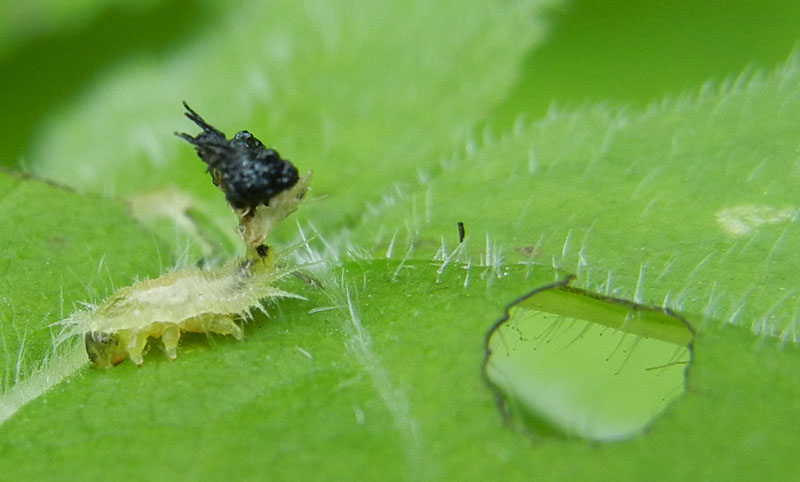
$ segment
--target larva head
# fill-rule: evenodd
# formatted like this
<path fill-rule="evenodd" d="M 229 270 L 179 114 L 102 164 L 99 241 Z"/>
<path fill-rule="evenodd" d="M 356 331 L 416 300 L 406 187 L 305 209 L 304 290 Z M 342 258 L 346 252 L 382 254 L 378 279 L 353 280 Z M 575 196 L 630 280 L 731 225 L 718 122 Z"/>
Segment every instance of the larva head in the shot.
<path fill-rule="evenodd" d="M 241 131 L 228 141 L 223 133 L 207 123 L 184 102 L 187 111 L 186 116 L 204 131 L 194 137 L 182 132 L 177 135 L 195 146 L 199 157 L 205 162 L 215 184 L 225 193 L 227 201 L 233 208 L 251 211 L 261 204 L 268 205 L 271 198 L 294 186 L 299 178 L 298 171 L 290 161 L 282 159 L 277 151 L 266 147 L 248 131 Z"/>
<path fill-rule="evenodd" d="M 85 345 L 87 353 L 91 361 L 100 367 L 116 366 L 127 358 L 127 354 L 119 338 L 116 334 L 111 334 L 99 332 L 90 332 L 85 334 Z"/>

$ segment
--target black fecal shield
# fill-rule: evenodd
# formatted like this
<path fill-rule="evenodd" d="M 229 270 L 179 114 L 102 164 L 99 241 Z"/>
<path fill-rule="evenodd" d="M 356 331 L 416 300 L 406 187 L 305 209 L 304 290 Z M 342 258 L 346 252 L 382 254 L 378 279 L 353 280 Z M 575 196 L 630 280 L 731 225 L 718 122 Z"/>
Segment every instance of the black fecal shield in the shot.
<path fill-rule="evenodd" d="M 225 161 L 223 165 L 218 167 L 221 173 L 221 180 L 227 188 L 226 197 L 230 204 L 237 208 L 254 207 L 261 203 L 268 205 L 271 198 L 296 184 L 299 178 L 298 171 L 290 161 L 282 159 L 277 151 L 267 148 L 256 138 L 246 131 L 240 131 L 229 143 L 233 150 L 231 158 Z"/>
<path fill-rule="evenodd" d="M 282 159 L 276 150 L 266 148 L 256 137 L 247 131 L 240 131 L 232 140 L 227 140 L 222 132 L 206 123 L 201 117 L 184 103 L 187 110 L 186 116 L 204 130 L 196 138 L 184 133 L 178 135 L 195 146 L 199 157 L 206 163 L 215 183 L 225 194 L 227 200 L 232 207 L 239 209 L 252 209 L 261 204 L 268 205 L 271 198 L 295 185 L 299 178 L 298 171 L 290 161 Z"/>

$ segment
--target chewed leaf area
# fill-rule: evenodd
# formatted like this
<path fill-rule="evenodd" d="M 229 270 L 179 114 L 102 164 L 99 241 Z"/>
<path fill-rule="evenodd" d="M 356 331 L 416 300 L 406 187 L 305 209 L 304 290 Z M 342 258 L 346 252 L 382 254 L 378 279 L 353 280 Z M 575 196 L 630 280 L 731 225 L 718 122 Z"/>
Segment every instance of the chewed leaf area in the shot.
<path fill-rule="evenodd" d="M 504 414 L 511 417 L 514 425 L 534 436 L 577 437 L 600 441 L 622 440 L 642 433 L 671 402 L 684 393 L 686 373 L 692 357 L 693 330 L 685 320 L 671 313 L 562 286 L 555 286 L 534 292 L 509 306 L 506 316 L 494 326 L 487 338 L 487 356 L 483 373 L 494 390 Z"/>

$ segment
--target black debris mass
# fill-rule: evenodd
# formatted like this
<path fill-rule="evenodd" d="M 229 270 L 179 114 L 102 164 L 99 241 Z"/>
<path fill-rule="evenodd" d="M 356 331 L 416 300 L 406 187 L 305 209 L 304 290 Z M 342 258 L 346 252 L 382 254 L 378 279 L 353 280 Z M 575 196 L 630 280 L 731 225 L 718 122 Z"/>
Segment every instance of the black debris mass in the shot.
<path fill-rule="evenodd" d="M 184 102 L 187 117 L 204 130 L 195 137 L 182 132 L 176 134 L 195 146 L 198 156 L 206 164 L 214 182 L 224 193 L 229 204 L 236 209 L 247 209 L 252 212 L 260 204 L 268 205 L 271 198 L 295 185 L 299 178 L 298 171 L 290 161 L 281 158 L 278 152 L 267 147 L 248 131 L 241 131 L 228 141 L 224 134 L 206 122 Z"/>

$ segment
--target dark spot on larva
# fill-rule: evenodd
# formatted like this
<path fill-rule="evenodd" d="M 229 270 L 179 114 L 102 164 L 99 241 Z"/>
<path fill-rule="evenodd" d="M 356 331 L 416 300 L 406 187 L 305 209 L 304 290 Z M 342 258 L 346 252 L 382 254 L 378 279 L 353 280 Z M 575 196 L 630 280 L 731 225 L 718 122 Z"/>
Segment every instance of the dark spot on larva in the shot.
<path fill-rule="evenodd" d="M 269 248 L 267 245 L 261 244 L 256 249 L 256 251 L 260 258 L 264 258 L 268 255 Z"/>
<path fill-rule="evenodd" d="M 126 354 L 124 349 L 120 344 L 119 337 L 113 334 L 98 332 L 88 332 L 84 338 L 86 351 L 91 361 L 100 367 L 116 366 L 126 358 Z"/>
<path fill-rule="evenodd" d="M 463 242 L 465 238 L 465 227 L 463 222 L 459 222 L 457 223 L 459 239 L 459 243 Z"/>
<path fill-rule="evenodd" d="M 205 162 L 214 182 L 224 193 L 229 204 L 236 209 L 247 209 L 249 214 L 260 204 L 268 205 L 271 198 L 295 185 L 299 178 L 298 171 L 290 161 L 281 158 L 278 152 L 267 147 L 248 131 L 240 131 L 229 141 L 222 132 L 210 125 L 184 102 L 184 106 L 188 112 L 185 115 L 203 130 L 196 137 L 185 133 L 175 133 L 180 137 L 195 146 L 198 156 Z"/>

